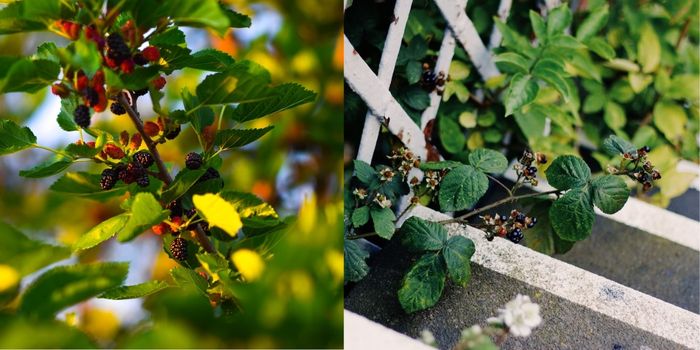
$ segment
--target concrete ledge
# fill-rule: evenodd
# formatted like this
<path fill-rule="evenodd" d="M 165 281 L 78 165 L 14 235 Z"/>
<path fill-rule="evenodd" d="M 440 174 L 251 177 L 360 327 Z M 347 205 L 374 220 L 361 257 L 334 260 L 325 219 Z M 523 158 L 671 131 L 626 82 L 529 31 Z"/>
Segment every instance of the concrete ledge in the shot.
<path fill-rule="evenodd" d="M 345 309 L 344 314 L 344 349 L 371 350 L 401 349 L 404 350 L 432 350 L 433 348 L 415 339 L 409 337 L 359 315 Z"/>

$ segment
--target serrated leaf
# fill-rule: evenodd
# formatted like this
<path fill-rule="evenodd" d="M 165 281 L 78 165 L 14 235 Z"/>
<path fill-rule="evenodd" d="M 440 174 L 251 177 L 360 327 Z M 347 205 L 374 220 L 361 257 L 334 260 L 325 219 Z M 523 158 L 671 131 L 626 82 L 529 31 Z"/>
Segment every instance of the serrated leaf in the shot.
<path fill-rule="evenodd" d="M 141 298 L 158 292 L 169 287 L 167 283 L 163 281 L 155 281 L 155 280 L 135 285 L 125 286 L 120 286 L 106 291 L 97 297 L 104 299 L 119 300 Z"/>
<path fill-rule="evenodd" d="M 74 243 L 73 248 L 74 251 L 82 250 L 91 248 L 110 238 L 120 231 L 126 224 L 129 219 L 129 215 L 125 214 L 121 214 L 104 221 L 91 229 L 83 235 Z"/>
<path fill-rule="evenodd" d="M 203 70 L 220 72 L 224 71 L 234 64 L 235 60 L 231 56 L 224 52 L 213 49 L 204 49 L 191 55 L 191 57 L 186 66 L 191 68 Z"/>
<path fill-rule="evenodd" d="M 456 283 L 464 287 L 467 285 L 471 278 L 470 259 L 475 251 L 475 246 L 472 240 L 465 237 L 457 235 L 450 238 L 447 242 L 443 251 L 443 255 L 447 268 L 448 273 L 451 279 Z"/>
<path fill-rule="evenodd" d="M 29 238 L 21 232 L 13 227 L 1 221 L 0 222 L 0 264 L 8 265 L 16 269 L 22 276 L 27 275 L 55 262 L 62 260 L 70 256 L 70 251 L 67 247 L 49 245 Z"/>
<path fill-rule="evenodd" d="M 206 290 L 208 286 L 207 281 L 203 278 L 198 273 L 191 269 L 179 266 L 170 270 L 170 274 L 177 285 L 182 288 L 191 288 L 195 290 L 201 294 L 207 297 Z"/>
<path fill-rule="evenodd" d="M 508 166 L 508 161 L 504 155 L 499 152 L 489 149 L 482 149 L 480 148 L 470 153 L 468 156 L 469 163 L 477 169 L 483 172 L 494 173 L 499 174 L 504 172 Z"/>
<path fill-rule="evenodd" d="M 55 62 L 48 60 L 39 59 L 21 58 L 12 62 L 8 68 L 0 69 L 0 92 L 4 93 L 13 92 L 35 92 L 54 82 L 57 78 L 60 71 L 60 66 Z M 1 64 L 8 64 L 6 61 Z"/>
<path fill-rule="evenodd" d="M 67 18 L 71 17 L 74 10 L 70 3 L 58 0 L 34 0 L 30 1 L 17 1 L 11 2 L 5 7 L 0 10 L 0 34 L 7 34 L 31 31 L 36 31 L 45 30 L 52 19 Z"/>
<path fill-rule="evenodd" d="M 405 312 L 410 313 L 431 307 L 436 304 L 442 294 L 444 287 L 446 270 L 441 254 L 428 253 L 422 257 L 412 266 L 403 279 L 401 288 L 398 292 L 399 301 Z"/>
<path fill-rule="evenodd" d="M 619 176 L 609 175 L 594 178 L 591 183 L 593 200 L 593 204 L 607 214 L 612 214 L 622 209 L 626 202 L 630 194 L 630 191 L 623 179 Z"/>
<path fill-rule="evenodd" d="M 452 161 L 446 160 L 448 161 L 429 162 L 421 163 L 419 167 L 422 170 L 433 170 L 452 169 L 459 166 L 463 165 L 464 164 L 456 161 Z"/>
<path fill-rule="evenodd" d="M 127 276 L 128 270 L 128 263 L 95 263 L 56 267 L 39 276 L 27 289 L 23 295 L 21 304 L 19 308 L 21 313 L 39 317 L 49 317 L 61 310 L 77 303 L 88 299 L 121 284 Z"/>
<path fill-rule="evenodd" d="M 401 242 L 408 250 L 414 252 L 433 251 L 437 251 L 443 248 L 447 241 L 447 230 L 440 224 L 433 222 L 424 220 L 414 216 L 406 220 L 400 229 L 401 233 Z"/>
<path fill-rule="evenodd" d="M 72 95 L 67 98 L 61 100 L 61 108 L 57 118 L 57 122 L 62 129 L 66 131 L 77 131 L 78 127 L 74 121 L 73 114 L 78 103 L 78 97 Z"/>
<path fill-rule="evenodd" d="M 246 28 L 251 26 L 251 20 L 248 16 L 224 7 L 223 10 L 225 14 L 229 20 L 229 26 L 235 28 Z"/>
<path fill-rule="evenodd" d="M 363 161 L 359 160 L 353 160 L 354 169 L 355 173 L 354 174 L 364 185 L 369 185 L 379 178 L 377 178 L 377 173 L 370 165 Z"/>
<path fill-rule="evenodd" d="M 186 44 L 186 40 L 185 35 L 178 27 L 173 26 L 157 34 L 152 36 L 149 40 L 149 44 L 155 46 L 174 46 Z"/>
<path fill-rule="evenodd" d="M 267 85 L 269 82 L 269 74 L 260 66 L 248 61 L 242 61 L 233 65 L 226 71 L 209 75 L 197 86 L 196 91 L 199 102 L 196 106 L 192 106 L 187 110 L 193 110 L 205 106 L 235 103 L 249 103 L 260 102 L 279 96 L 276 94 L 271 94 L 270 89 Z"/>
<path fill-rule="evenodd" d="M 549 212 L 551 224 L 554 230 L 560 238 L 569 241 L 579 241 L 585 239 L 590 235 L 595 216 L 591 202 L 591 198 L 586 190 L 581 188 L 574 188 L 555 201 L 552 205 Z"/>
<path fill-rule="evenodd" d="M 411 60 L 406 64 L 405 71 L 407 80 L 409 84 L 414 84 L 420 80 L 423 72 L 422 66 L 420 62 L 415 60 Z"/>
<path fill-rule="evenodd" d="M 169 203 L 174 200 L 175 200 L 187 192 L 199 179 L 206 171 L 206 169 L 196 169 L 198 170 L 182 169 L 176 176 L 170 186 L 162 193 L 161 198 L 164 203 Z"/>
<path fill-rule="evenodd" d="M 635 146 L 627 140 L 623 139 L 616 135 L 611 135 L 605 139 L 602 144 L 602 148 L 608 155 L 615 156 L 619 155 L 636 150 Z"/>
<path fill-rule="evenodd" d="M 593 11 L 584 19 L 578 27 L 576 31 L 576 38 L 580 41 L 584 42 L 596 35 L 606 24 L 608 20 L 609 13 L 609 9 L 607 4 Z"/>
<path fill-rule="evenodd" d="M 513 112 L 535 100 L 539 88 L 535 80 L 529 75 L 524 75 L 520 73 L 516 73 L 512 78 L 508 89 L 506 93 L 504 102 L 506 109 L 506 116 L 513 114 Z"/>
<path fill-rule="evenodd" d="M 501 18 L 494 18 L 494 23 L 502 35 L 502 41 L 501 45 L 525 56 L 531 58 L 537 57 L 537 52 L 531 45 L 529 40 L 511 28 L 506 24 L 499 19 Z"/>
<path fill-rule="evenodd" d="M 350 282 L 355 282 L 359 281 L 365 277 L 369 271 L 369 267 L 365 261 L 369 256 L 369 254 L 357 241 L 345 239 L 344 242 L 344 269 L 345 283 Z"/>
<path fill-rule="evenodd" d="M 74 41 L 66 47 L 57 49 L 57 53 L 63 63 L 75 67 L 80 67 L 90 79 L 101 66 L 102 60 L 100 53 L 95 42 L 89 39 L 84 34 Z"/>
<path fill-rule="evenodd" d="M 467 209 L 473 207 L 488 189 L 488 179 L 485 174 L 479 171 L 471 165 L 462 165 L 451 170 L 443 179 L 440 185 L 438 196 L 440 207 L 443 211 L 455 211 Z"/>
<path fill-rule="evenodd" d="M 565 155 L 556 158 L 546 170 L 546 176 L 550 185 L 560 190 L 564 190 L 581 187 L 587 184 L 590 178 L 591 174 L 590 168 L 588 166 L 581 158 L 570 155 Z"/>
<path fill-rule="evenodd" d="M 257 216 L 260 217 L 273 217 L 277 219 L 278 215 L 272 206 L 253 194 L 235 191 L 225 191 L 220 193 L 221 197 L 233 205 L 239 214 L 243 219 Z M 246 223 L 244 219 L 244 226 Z"/>
<path fill-rule="evenodd" d="M 466 144 L 466 138 L 461 129 L 458 123 L 449 117 L 444 116 L 438 119 L 438 130 L 441 142 L 446 151 L 453 154 L 458 153 L 463 150 Z"/>
<path fill-rule="evenodd" d="M 389 208 L 384 208 L 372 207 L 370 210 L 370 215 L 372 219 L 375 232 L 381 237 L 387 239 L 391 239 L 395 231 L 395 224 L 396 218 L 394 212 Z"/>
<path fill-rule="evenodd" d="M 51 176 L 60 173 L 69 167 L 74 161 L 64 158 L 66 157 L 58 156 L 60 157 L 55 157 L 37 165 L 30 169 L 25 170 L 21 170 L 19 173 L 20 176 L 30 178 L 39 178 Z"/>
<path fill-rule="evenodd" d="M 369 221 L 370 215 L 370 210 L 369 206 L 361 206 L 363 207 L 356 208 L 352 213 L 351 220 L 354 227 L 359 227 L 365 224 Z"/>
<path fill-rule="evenodd" d="M 217 194 L 206 194 L 202 195 L 195 195 L 191 198 L 200 215 L 202 215 L 211 227 L 218 227 L 225 231 L 230 237 L 236 237 L 243 225 L 240 216 L 233 205 Z"/>
<path fill-rule="evenodd" d="M 569 101 L 572 95 L 565 78 L 563 70 L 554 59 L 543 59 L 538 62 L 533 69 L 533 75 L 538 78 L 546 82 L 557 90 L 561 94 L 565 101 Z"/>
<path fill-rule="evenodd" d="M 221 130 L 217 133 L 214 144 L 221 147 L 223 149 L 228 149 L 245 146 L 255 141 L 263 136 L 273 129 L 273 125 L 268 127 L 257 129 L 231 129 Z"/>
<path fill-rule="evenodd" d="M 135 21 L 138 26 L 149 27 L 153 26 L 163 17 L 169 17 L 176 25 L 203 28 L 211 28 L 221 35 L 228 29 L 231 22 L 226 14 L 216 0 L 171 0 L 164 2 L 156 0 L 142 0 L 132 3 L 130 8 L 123 8 L 122 11 L 129 10 L 132 12 Z"/>
<path fill-rule="evenodd" d="M 136 194 L 128 214 L 128 220 L 122 229 L 118 233 L 117 238 L 120 242 L 124 242 L 132 240 L 152 226 L 161 222 L 169 216 L 170 212 L 162 208 L 160 204 L 151 193 L 146 192 L 142 192 Z"/>
<path fill-rule="evenodd" d="M 0 120 L 0 155 L 4 155 L 20 151 L 33 146 L 37 141 L 36 137 L 28 127 L 21 127 L 11 120 Z"/>
<path fill-rule="evenodd" d="M 109 190 L 102 190 L 99 184 L 100 178 L 100 174 L 92 174 L 85 172 L 67 172 L 50 186 L 50 190 L 75 196 L 102 201 L 118 196 L 122 195 L 126 192 L 128 188 L 122 184 L 118 184 L 113 188 Z"/>

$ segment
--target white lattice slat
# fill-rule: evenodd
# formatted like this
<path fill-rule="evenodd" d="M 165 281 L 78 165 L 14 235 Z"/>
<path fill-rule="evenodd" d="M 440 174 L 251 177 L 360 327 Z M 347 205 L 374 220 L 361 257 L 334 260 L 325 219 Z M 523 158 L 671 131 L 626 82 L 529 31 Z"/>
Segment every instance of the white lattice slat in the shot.
<path fill-rule="evenodd" d="M 400 49 L 403 35 L 413 0 L 398 0 L 395 5 L 394 10 L 394 20 L 389 27 L 377 74 L 379 80 L 383 82 L 386 86 L 390 85 L 397 59 Z M 371 163 L 381 126 L 378 116 L 368 110 L 366 115 L 357 158 L 367 163 Z"/>
<path fill-rule="evenodd" d="M 358 94 L 366 103 L 371 112 L 386 120 L 389 130 L 401 140 L 405 146 L 422 159 L 427 159 L 426 141 L 423 134 L 416 124 L 406 113 L 390 93 L 387 86 L 374 74 L 346 37 L 344 37 L 344 56 L 345 78 L 350 88 Z"/>
<path fill-rule="evenodd" d="M 512 0 L 501 0 L 497 13 L 501 21 L 506 22 L 509 15 L 512 4 Z M 496 47 L 500 45 L 502 38 L 502 34 L 494 24 L 490 37 L 488 49 L 491 50 Z"/>
<path fill-rule="evenodd" d="M 470 58 L 484 80 L 487 80 L 500 74 L 493 60 L 491 53 L 486 47 L 480 38 L 477 31 L 472 22 L 467 16 L 463 8 L 458 5 L 461 5 L 453 0 L 435 0 L 435 2 L 445 18 L 456 38 L 467 52 Z"/>

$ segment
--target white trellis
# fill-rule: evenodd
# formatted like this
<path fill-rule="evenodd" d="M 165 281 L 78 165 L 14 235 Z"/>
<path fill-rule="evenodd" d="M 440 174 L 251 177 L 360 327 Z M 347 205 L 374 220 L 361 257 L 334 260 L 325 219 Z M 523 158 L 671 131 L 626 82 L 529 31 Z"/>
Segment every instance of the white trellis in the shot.
<path fill-rule="evenodd" d="M 407 148 L 423 160 L 427 159 L 428 151 L 424 131 L 430 121 L 435 119 L 442 97 L 434 91 L 430 93 L 430 104 L 422 113 L 420 127 L 416 125 L 388 90 L 390 85 L 412 3 L 412 0 L 397 0 L 394 9 L 394 20 L 389 27 L 377 74 L 375 75 L 347 38 L 344 38 L 344 63 L 345 79 L 351 89 L 365 101 L 369 110 L 366 116 L 357 159 L 371 164 L 382 122 L 386 123 L 390 132 L 401 140 Z M 458 41 L 464 48 L 482 78 L 487 80 L 500 74 L 492 57 L 491 49 L 500 43 L 501 35 L 495 25 L 492 31 L 488 48 L 481 40 L 475 27 L 465 12 L 467 0 L 435 0 L 436 5 L 446 20 L 447 24 L 434 70 L 435 74 L 448 71 Z M 503 21 L 508 17 L 512 0 L 501 0 L 497 14 Z M 402 211 L 408 205 L 407 196 L 402 199 L 398 209 Z M 423 177 L 418 170 L 414 169 L 414 176 Z"/>

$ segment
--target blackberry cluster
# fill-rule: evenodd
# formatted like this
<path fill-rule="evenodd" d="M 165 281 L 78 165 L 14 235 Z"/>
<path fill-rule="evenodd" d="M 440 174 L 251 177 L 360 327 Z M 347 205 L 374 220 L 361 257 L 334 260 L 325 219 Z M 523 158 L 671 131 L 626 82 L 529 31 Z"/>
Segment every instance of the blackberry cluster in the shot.
<path fill-rule="evenodd" d="M 438 94 L 442 94 L 446 78 L 444 72 L 440 71 L 437 75 L 430 68 L 429 64 L 425 63 L 423 65 L 423 72 L 421 78 L 421 85 L 426 91 L 431 92 L 437 89 Z"/>
<path fill-rule="evenodd" d="M 611 174 L 625 174 L 642 185 L 642 190 L 645 192 L 649 191 L 653 185 L 653 181 L 661 179 L 661 174 L 646 157 L 650 150 L 649 146 L 644 146 L 634 151 L 624 153 L 619 169 L 614 167 L 609 167 L 608 170 Z"/>
<path fill-rule="evenodd" d="M 172 242 L 170 246 L 170 250 L 172 257 L 179 261 L 185 261 L 187 258 L 187 241 L 180 237 L 176 237 Z"/>
<path fill-rule="evenodd" d="M 113 33 L 108 36 L 107 41 L 108 50 L 107 51 L 107 56 L 118 64 L 124 60 L 130 58 L 131 54 L 130 50 L 123 38 L 119 33 Z"/>
<path fill-rule="evenodd" d="M 496 236 L 504 237 L 515 243 L 519 243 L 524 236 L 523 231 L 534 227 L 537 222 L 537 218 L 533 217 L 529 217 L 517 210 L 512 210 L 509 216 L 499 214 L 482 216 L 483 224 L 482 226 L 487 234 L 486 238 L 490 241 Z"/>
<path fill-rule="evenodd" d="M 141 165 L 143 168 L 147 168 L 154 164 L 155 161 L 153 157 L 148 151 L 143 150 L 135 153 L 133 156 L 134 161 Z"/>
<path fill-rule="evenodd" d="M 529 150 L 525 150 L 523 154 L 518 163 L 514 165 L 514 169 L 518 177 L 523 179 L 523 183 L 529 183 L 533 186 L 537 186 L 538 182 L 536 178 L 536 174 L 538 170 L 535 165 L 544 164 L 548 161 L 545 155 L 541 153 L 533 153 Z"/>
<path fill-rule="evenodd" d="M 109 168 L 105 169 L 104 169 L 101 175 L 100 185 L 102 190 L 107 190 L 112 189 L 117 182 L 118 180 L 118 175 L 114 169 Z"/>
<path fill-rule="evenodd" d="M 165 208 L 169 210 L 170 210 L 171 214 L 172 217 L 177 216 L 182 216 L 183 212 L 183 209 L 180 201 L 178 200 L 174 200 L 167 204 Z"/>
<path fill-rule="evenodd" d="M 142 187 L 147 187 L 150 183 L 147 171 L 137 162 L 131 162 L 125 166 L 122 164 L 118 165 L 115 169 L 118 175 L 119 180 L 123 181 L 126 185 L 135 182 Z"/>
<path fill-rule="evenodd" d="M 115 101 L 111 103 L 110 110 L 113 114 L 118 115 L 123 115 L 126 113 L 126 109 L 125 108 L 121 103 Z"/>
<path fill-rule="evenodd" d="M 90 108 L 84 105 L 80 105 L 78 106 L 77 106 L 74 112 L 74 120 L 76 124 L 82 128 L 88 128 L 90 124 Z"/>
<path fill-rule="evenodd" d="M 191 152 L 186 155 L 185 162 L 185 164 L 188 169 L 193 170 L 199 169 L 202 165 L 203 164 L 203 160 L 202 156 L 198 153 L 194 152 Z"/>

